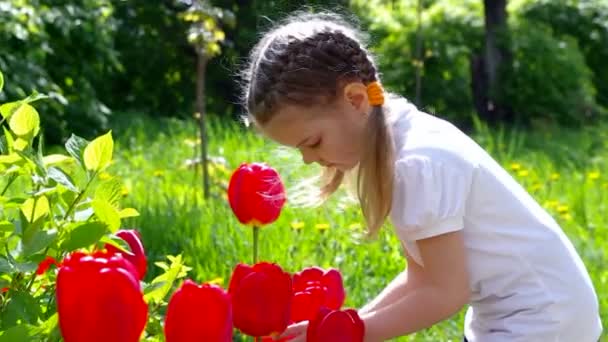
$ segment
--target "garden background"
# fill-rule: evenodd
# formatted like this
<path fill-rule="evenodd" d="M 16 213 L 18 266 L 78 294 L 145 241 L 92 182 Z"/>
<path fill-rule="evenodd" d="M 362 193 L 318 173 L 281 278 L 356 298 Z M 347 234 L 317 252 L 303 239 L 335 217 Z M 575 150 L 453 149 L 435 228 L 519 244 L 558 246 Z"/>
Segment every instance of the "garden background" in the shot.
<path fill-rule="evenodd" d="M 300 156 L 259 136 L 239 120 L 244 110 L 239 106 L 238 73 L 256 39 L 276 21 L 295 9 L 336 11 L 357 22 L 369 35 L 371 48 L 378 60 L 384 87 L 407 97 L 426 111 L 453 121 L 492 154 L 559 221 L 586 263 L 599 297 L 603 322 L 608 321 L 608 208 L 608 87 L 608 2 L 601 0 L 450 0 L 220 1 L 0 0 L 0 65 L 4 87 L 0 86 L 0 104 L 20 100 L 36 92 L 48 96 L 40 99 L 29 97 L 40 116 L 40 131 L 47 153 L 62 153 L 72 133 L 89 140 L 111 131 L 115 145 L 111 164 L 96 175 L 98 181 L 119 179 L 122 208 L 135 208 L 139 215 L 121 217 L 121 227 L 139 229 L 147 251 L 149 271 L 144 281 L 150 282 L 165 271 L 154 263 L 166 261 L 166 255 L 179 256 L 190 269 L 187 276 L 198 282 L 212 281 L 226 287 L 235 263 L 251 259 L 251 231 L 237 222 L 225 197 L 230 174 L 242 162 L 265 161 L 278 170 L 288 188 L 319 169 L 315 166 L 300 167 Z M 375 242 L 361 241 L 362 221 L 356 202 L 341 194 L 319 209 L 312 210 L 286 205 L 279 219 L 260 232 L 260 259 L 276 262 L 292 273 L 306 266 L 336 267 L 343 273 L 348 307 L 361 307 L 406 266 L 398 241 L 388 226 Z M 54 235 L 30 248 L 23 248 L 25 231 L 13 230 L 9 211 L 26 203 L 32 181 L 24 174 L 13 177 L 8 159 L 0 159 L 0 287 L 30 290 L 36 263 L 56 251 Z M 25 291 L 0 305 L 0 341 L 9 341 L 9 331 L 21 324 L 42 325 L 46 330 L 27 335 L 57 340 L 57 328 L 46 313 L 39 293 Z M 442 324 L 398 341 L 461 341 L 463 312 Z M 143 340 L 159 341 L 158 324 L 151 323 Z M 36 228 L 45 233 L 52 229 L 52 222 Z M 1 151 L 7 156 L 5 133 Z M 35 286 L 50 280 L 35 279 Z M 9 120 L 1 120 L 7 130 Z"/>

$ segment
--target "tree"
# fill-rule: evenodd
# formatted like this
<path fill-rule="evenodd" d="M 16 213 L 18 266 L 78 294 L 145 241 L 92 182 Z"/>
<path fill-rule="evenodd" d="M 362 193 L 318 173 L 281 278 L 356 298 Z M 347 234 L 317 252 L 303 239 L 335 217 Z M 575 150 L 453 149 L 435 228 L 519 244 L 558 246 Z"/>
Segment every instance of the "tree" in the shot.
<path fill-rule="evenodd" d="M 205 78 L 208 61 L 221 53 L 220 43 L 224 40 L 225 35 L 220 25 L 220 20 L 232 25 L 234 21 L 233 14 L 229 11 L 212 6 L 205 0 L 194 0 L 191 5 L 180 17 L 191 24 L 188 33 L 188 40 L 195 48 L 197 61 L 196 72 L 196 113 L 195 117 L 198 121 L 199 125 L 199 132 L 201 143 L 201 160 L 203 179 L 204 198 L 209 198 L 210 184 L 208 169 L 207 138 L 205 116 Z"/>
<path fill-rule="evenodd" d="M 505 120 L 510 116 L 508 106 L 500 102 L 501 80 L 501 73 L 504 67 L 509 65 L 510 58 L 508 48 L 506 41 L 508 30 L 506 5 L 508 0 L 484 0 L 485 32 L 485 48 L 483 56 L 473 55 L 471 61 L 472 83 L 475 107 L 480 117 L 490 122 L 496 122 Z"/>

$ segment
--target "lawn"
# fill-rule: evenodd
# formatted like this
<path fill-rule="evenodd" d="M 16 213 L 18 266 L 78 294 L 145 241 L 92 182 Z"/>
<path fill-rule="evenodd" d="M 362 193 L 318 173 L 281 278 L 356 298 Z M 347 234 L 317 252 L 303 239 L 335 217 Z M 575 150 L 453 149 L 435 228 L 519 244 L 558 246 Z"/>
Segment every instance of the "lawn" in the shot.
<path fill-rule="evenodd" d="M 126 184 L 123 193 L 126 204 L 138 209 L 141 215 L 125 222 L 124 227 L 135 227 L 141 230 L 150 262 L 163 260 L 165 255 L 182 254 L 191 270 L 188 276 L 199 282 L 212 281 L 226 285 L 235 263 L 251 261 L 252 231 L 239 224 L 229 207 L 224 194 L 231 171 L 242 162 L 264 161 L 275 167 L 280 173 L 289 190 L 308 176 L 315 175 L 318 170 L 315 166 L 304 166 L 296 152 L 279 147 L 236 122 L 213 120 L 210 126 L 210 153 L 213 158 L 211 169 L 212 183 L 212 198 L 203 201 L 200 170 L 191 162 L 196 156 L 194 148 L 198 143 L 194 124 L 175 120 L 150 120 L 137 115 L 121 114 L 113 130 L 116 141 L 114 163 L 107 171 L 108 175 L 119 175 Z M 606 125 L 576 130 L 561 128 L 546 128 L 526 131 L 494 129 L 478 124 L 471 134 L 486 149 L 556 218 L 573 242 L 587 265 L 600 299 L 603 322 L 608 321 L 608 297 L 602 295 L 608 288 L 608 226 L 607 203 L 604 193 L 608 190 L 608 130 Z M 260 259 L 276 262 L 289 271 L 296 271 L 307 266 L 335 267 L 343 273 L 347 293 L 346 306 L 360 307 L 373 297 L 388 281 L 405 267 L 399 244 L 389 224 L 376 241 L 361 240 L 362 227 L 357 203 L 344 194 L 339 194 L 321 208 L 300 208 L 287 204 L 279 220 L 263 229 L 260 235 Z M 464 310 L 459 315 L 433 328 L 397 341 L 461 341 Z M 161 270 L 153 267 L 146 279 L 151 279 Z"/>

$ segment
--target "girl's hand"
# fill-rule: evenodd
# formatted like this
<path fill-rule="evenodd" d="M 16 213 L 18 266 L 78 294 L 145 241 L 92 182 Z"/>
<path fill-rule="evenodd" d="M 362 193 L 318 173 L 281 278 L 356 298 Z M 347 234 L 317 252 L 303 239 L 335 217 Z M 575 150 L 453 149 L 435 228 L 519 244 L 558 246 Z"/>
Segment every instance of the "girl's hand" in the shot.
<path fill-rule="evenodd" d="M 309 322 L 307 321 L 302 322 L 298 323 L 288 326 L 286 330 L 282 334 L 275 338 L 275 340 L 283 338 L 288 338 L 289 342 L 306 342 L 306 332 Z"/>

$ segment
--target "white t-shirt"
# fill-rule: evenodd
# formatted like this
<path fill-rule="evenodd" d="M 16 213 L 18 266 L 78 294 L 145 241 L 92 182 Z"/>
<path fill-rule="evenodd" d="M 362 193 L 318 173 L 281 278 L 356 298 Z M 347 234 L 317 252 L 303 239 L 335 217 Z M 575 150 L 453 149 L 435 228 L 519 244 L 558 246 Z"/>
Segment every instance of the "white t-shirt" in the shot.
<path fill-rule="evenodd" d="M 467 254 L 471 288 L 471 299 L 465 321 L 465 335 L 470 342 L 534 342 L 597 342 L 602 330 L 597 297 L 585 266 L 569 240 L 555 221 L 496 161 L 468 136 L 446 121 L 419 111 L 405 100 L 392 100 L 389 105 L 393 114 L 389 118 L 396 149 L 395 184 L 391 217 L 397 235 L 414 261 L 424 267 L 415 241 L 462 229 Z"/>

